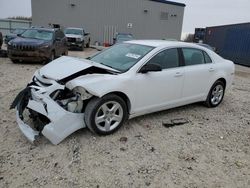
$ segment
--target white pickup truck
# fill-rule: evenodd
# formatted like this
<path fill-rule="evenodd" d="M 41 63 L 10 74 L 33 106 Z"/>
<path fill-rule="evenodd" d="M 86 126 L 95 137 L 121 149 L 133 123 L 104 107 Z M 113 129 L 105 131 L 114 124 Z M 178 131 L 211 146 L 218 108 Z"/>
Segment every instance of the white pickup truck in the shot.
<path fill-rule="evenodd" d="M 64 32 L 67 38 L 67 44 L 69 48 L 74 47 L 78 47 L 82 50 L 84 50 L 84 47 L 87 47 L 87 49 L 90 45 L 90 33 L 86 33 L 83 28 L 74 28 L 70 27 L 65 29 Z"/>

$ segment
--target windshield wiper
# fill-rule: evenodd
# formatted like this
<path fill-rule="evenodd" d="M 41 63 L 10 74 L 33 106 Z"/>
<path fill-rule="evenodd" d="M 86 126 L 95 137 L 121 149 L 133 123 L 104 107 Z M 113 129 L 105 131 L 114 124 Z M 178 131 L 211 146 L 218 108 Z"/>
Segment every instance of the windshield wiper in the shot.
<path fill-rule="evenodd" d="M 99 64 L 106 66 L 115 70 L 118 72 L 122 72 L 121 71 L 116 69 L 111 66 L 101 63 Z"/>

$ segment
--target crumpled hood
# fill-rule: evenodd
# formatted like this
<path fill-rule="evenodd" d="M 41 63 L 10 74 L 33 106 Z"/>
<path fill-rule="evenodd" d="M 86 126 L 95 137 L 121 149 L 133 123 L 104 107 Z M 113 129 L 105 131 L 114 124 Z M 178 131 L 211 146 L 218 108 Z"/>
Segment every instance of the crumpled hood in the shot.
<path fill-rule="evenodd" d="M 101 69 L 113 71 L 117 72 L 117 71 L 111 68 L 105 66 L 98 63 L 95 63 L 91 61 L 86 59 L 75 58 L 73 57 L 63 56 L 51 62 L 43 67 L 39 70 L 39 74 L 44 77 L 55 80 L 61 80 L 79 72 L 89 68 L 92 67 L 97 67 Z"/>
<path fill-rule="evenodd" d="M 34 39 L 28 38 L 24 38 L 18 37 L 14 39 L 10 42 L 13 44 L 20 45 L 28 45 L 35 46 L 39 46 L 43 44 L 47 44 L 48 42 L 47 40 L 46 42 L 43 40 Z"/>

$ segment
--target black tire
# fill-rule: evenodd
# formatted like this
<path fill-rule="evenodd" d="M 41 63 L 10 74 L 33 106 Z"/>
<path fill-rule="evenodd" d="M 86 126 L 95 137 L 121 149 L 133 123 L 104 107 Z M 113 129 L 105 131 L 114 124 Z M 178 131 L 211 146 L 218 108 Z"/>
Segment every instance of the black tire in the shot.
<path fill-rule="evenodd" d="M 90 131 L 99 135 L 108 135 L 113 133 L 117 131 L 123 124 L 128 118 L 128 115 L 127 106 L 123 99 L 120 97 L 116 95 L 112 94 L 108 94 L 101 98 L 97 98 L 97 97 L 91 99 L 87 105 L 85 109 L 85 113 L 84 118 L 86 124 Z M 109 102 L 111 103 L 113 102 L 118 103 L 122 109 L 123 113 L 122 119 L 119 124 L 115 125 L 115 123 L 109 127 L 114 126 L 114 128 L 110 130 L 105 130 L 105 131 L 99 128 L 100 126 L 101 125 L 97 125 L 95 119 L 98 114 L 96 114 L 100 112 L 101 107 Z M 103 129 L 105 129 L 106 123 L 107 120 L 105 119 L 104 125 Z M 111 117 L 111 119 L 107 121 L 111 121 L 110 125 L 113 122 Z M 116 112 L 111 112 L 114 113 L 116 116 Z"/>
<path fill-rule="evenodd" d="M 90 39 L 86 45 L 86 48 L 89 48 L 90 46 Z"/>
<path fill-rule="evenodd" d="M 65 56 L 68 56 L 68 50 L 67 50 L 61 55 Z"/>
<path fill-rule="evenodd" d="M 11 61 L 15 64 L 19 63 L 20 61 L 15 59 L 11 59 Z"/>
<path fill-rule="evenodd" d="M 82 50 L 80 51 L 84 51 L 85 44 L 83 40 L 83 42 L 82 45 L 80 49 Z"/>
<path fill-rule="evenodd" d="M 210 108 L 213 108 L 218 106 L 223 100 L 225 92 L 225 83 L 219 80 L 217 80 L 213 85 L 210 90 L 206 100 L 205 103 L 206 106 Z M 215 91 L 217 87 L 221 88 L 219 87 L 223 88 L 223 91 L 221 96 L 219 98 L 218 96 L 218 100 L 215 104 L 215 102 L 212 102 L 214 97 L 217 98 L 213 95 L 213 91 Z"/>
<path fill-rule="evenodd" d="M 55 55 L 55 51 L 52 51 L 49 58 L 47 62 L 48 63 L 52 61 L 56 58 Z"/>

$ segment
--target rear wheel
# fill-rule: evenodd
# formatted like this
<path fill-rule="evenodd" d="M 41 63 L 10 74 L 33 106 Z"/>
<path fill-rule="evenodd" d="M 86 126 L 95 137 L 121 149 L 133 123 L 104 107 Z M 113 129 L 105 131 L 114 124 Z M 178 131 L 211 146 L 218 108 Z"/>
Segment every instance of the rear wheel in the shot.
<path fill-rule="evenodd" d="M 87 48 L 91 47 L 90 46 L 90 38 L 88 42 L 86 45 Z"/>
<path fill-rule="evenodd" d="M 68 50 L 67 50 L 61 55 L 68 56 Z"/>
<path fill-rule="evenodd" d="M 52 51 L 49 58 L 47 62 L 48 63 L 54 60 L 55 58 L 55 51 Z"/>
<path fill-rule="evenodd" d="M 217 107 L 222 101 L 224 97 L 225 88 L 225 84 L 221 81 L 219 80 L 215 82 L 211 88 L 209 94 L 208 94 L 206 102 L 205 101 L 206 106 L 211 107 Z"/>
<path fill-rule="evenodd" d="M 15 59 L 11 59 L 11 61 L 15 64 L 19 63 L 20 61 Z"/>
<path fill-rule="evenodd" d="M 84 46 L 85 48 L 84 44 L 85 46 L 84 40 L 81 47 L 81 51 L 84 51 Z"/>
<path fill-rule="evenodd" d="M 93 132 L 100 135 L 108 135 L 113 133 L 119 129 L 127 118 L 128 118 L 128 113 L 126 104 L 123 100 L 123 99 L 116 95 L 111 94 L 105 96 L 101 98 L 94 98 L 90 101 L 86 107 L 85 112 L 85 116 L 84 116 L 87 127 Z"/>

